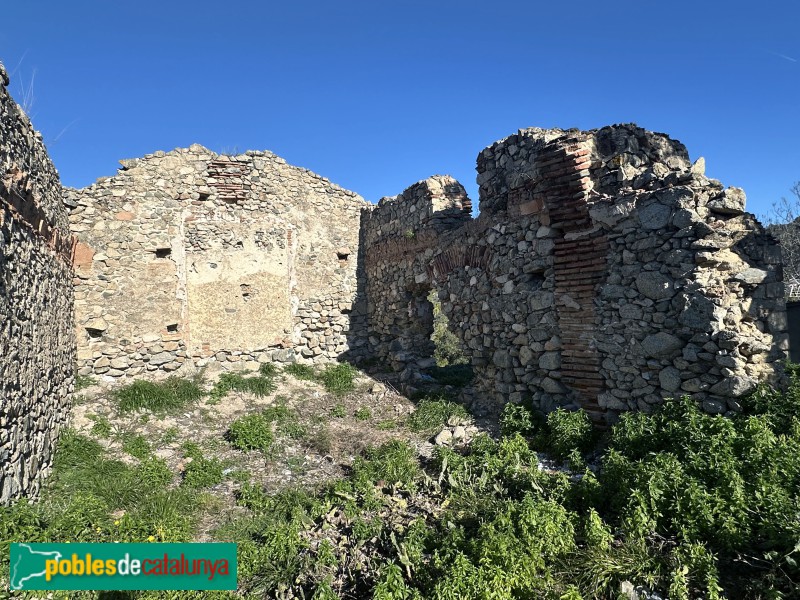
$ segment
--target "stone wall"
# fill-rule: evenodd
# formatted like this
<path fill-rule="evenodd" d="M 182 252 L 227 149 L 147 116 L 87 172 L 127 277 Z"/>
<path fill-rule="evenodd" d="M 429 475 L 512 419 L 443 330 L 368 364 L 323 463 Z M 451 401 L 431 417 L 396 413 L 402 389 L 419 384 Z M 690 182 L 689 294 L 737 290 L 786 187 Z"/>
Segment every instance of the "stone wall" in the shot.
<path fill-rule="evenodd" d="M 369 203 L 306 169 L 292 167 L 270 152 L 251 152 L 238 156 L 218 155 L 196 144 L 187 149 L 159 152 L 135 160 L 124 160 L 117 175 L 105 178 L 82 190 L 68 190 L 71 227 L 80 240 L 75 254 L 75 283 L 79 373 L 118 377 L 154 371 L 174 371 L 190 360 L 200 366 L 212 359 L 232 368 L 272 361 L 323 361 L 336 359 L 360 342 L 351 325 L 363 320 L 364 309 L 357 300 L 359 213 Z"/>
<path fill-rule="evenodd" d="M 73 297 L 70 266 L 72 243 L 58 175 L 49 158 L 39 133 L 35 132 L 28 118 L 7 92 L 8 76 L 0 63 L 0 320 L 0 504 L 20 495 L 37 495 L 43 477 L 50 468 L 54 444 L 68 411 L 68 397 L 73 385 L 75 358 L 75 343 L 72 311 Z"/>
<path fill-rule="evenodd" d="M 393 363 L 411 383 L 429 361 L 430 345 L 425 343 L 430 327 L 424 299 L 429 289 L 437 289 L 442 305 L 476 372 L 477 399 L 486 401 L 486 410 L 528 397 L 546 411 L 558 406 L 583 407 L 598 421 L 613 420 L 622 410 L 648 410 L 667 396 L 689 393 L 713 414 L 739 410 L 739 398 L 763 378 L 772 375 L 788 348 L 779 246 L 744 209 L 745 193 L 705 177 L 703 159 L 692 164 L 683 144 L 632 125 L 619 125 L 588 132 L 527 129 L 487 147 L 478 157 L 481 214 L 477 219 L 453 218 L 453 211 L 469 204 L 458 183 L 448 179 L 440 201 L 433 190 L 442 190 L 441 177 L 418 183 L 396 198 L 385 199 L 364 219 L 363 230 L 370 353 Z M 448 226 L 436 226 L 441 215 Z"/>

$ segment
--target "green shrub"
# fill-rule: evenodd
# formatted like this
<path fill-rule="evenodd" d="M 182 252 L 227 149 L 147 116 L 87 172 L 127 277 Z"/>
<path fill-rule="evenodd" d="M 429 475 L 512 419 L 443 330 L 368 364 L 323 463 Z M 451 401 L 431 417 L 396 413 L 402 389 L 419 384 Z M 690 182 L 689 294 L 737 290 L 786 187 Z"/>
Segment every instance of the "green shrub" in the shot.
<path fill-rule="evenodd" d="M 348 363 L 337 363 L 327 365 L 320 375 L 319 378 L 326 390 L 331 393 L 337 395 L 341 395 L 351 391 L 355 388 L 354 380 L 358 373 L 357 369 Z"/>
<path fill-rule="evenodd" d="M 548 449 L 556 456 L 563 459 L 568 458 L 571 452 L 576 450 L 580 453 L 587 452 L 595 443 L 594 429 L 587 413 L 582 410 L 571 412 L 560 408 L 547 415 L 548 439 Z"/>
<path fill-rule="evenodd" d="M 407 422 L 408 426 L 412 431 L 424 433 L 431 433 L 442 428 L 447 422 L 450 417 L 455 416 L 465 420 L 468 416 L 468 413 L 462 405 L 451 401 L 443 396 L 428 396 L 420 401 L 414 411 L 408 418 Z"/>
<path fill-rule="evenodd" d="M 353 465 L 353 476 L 355 481 L 373 484 L 383 480 L 386 485 L 398 485 L 406 489 L 410 489 L 414 487 L 416 479 L 422 474 L 414 449 L 404 442 L 394 440 L 376 448 L 368 449 L 363 456 L 356 459 Z"/>
<path fill-rule="evenodd" d="M 463 365 L 468 362 L 458 338 L 449 328 L 449 321 L 447 317 L 442 311 L 437 291 L 432 289 L 427 298 L 433 306 L 433 331 L 431 338 L 435 346 L 434 357 L 438 367 L 443 367 Z M 456 369 L 450 373 L 459 373 L 460 377 L 456 375 L 454 383 L 447 383 L 439 381 L 445 385 L 458 385 L 462 386 L 472 379 L 471 367 L 460 371 Z M 448 375 L 441 374 L 443 378 Z"/>
<path fill-rule="evenodd" d="M 342 404 L 336 404 L 330 411 L 330 416 L 337 418 L 344 418 L 347 414 L 345 406 Z"/>
<path fill-rule="evenodd" d="M 526 437 L 531 437 L 542 430 L 544 425 L 544 420 L 539 414 L 534 412 L 531 408 L 525 405 L 510 402 L 504 406 L 499 420 L 502 435 L 512 435 L 518 433 Z"/>
<path fill-rule="evenodd" d="M 161 382 L 156 382 L 137 380 L 114 391 L 113 395 L 121 412 L 129 412 L 145 410 L 157 413 L 172 413 L 182 410 L 188 405 L 197 401 L 204 396 L 204 392 L 197 381 L 172 376 Z"/>
<path fill-rule="evenodd" d="M 269 451 L 273 441 L 272 422 L 262 413 L 257 413 L 237 418 L 230 426 L 228 434 L 231 444 L 238 449 L 243 450 L 259 450 L 265 453 Z"/>
<path fill-rule="evenodd" d="M 210 487 L 218 484 L 223 481 L 223 466 L 222 462 L 215 458 L 207 458 L 195 455 L 190 462 L 186 465 L 183 476 L 183 485 L 192 488 L 201 488 Z"/>

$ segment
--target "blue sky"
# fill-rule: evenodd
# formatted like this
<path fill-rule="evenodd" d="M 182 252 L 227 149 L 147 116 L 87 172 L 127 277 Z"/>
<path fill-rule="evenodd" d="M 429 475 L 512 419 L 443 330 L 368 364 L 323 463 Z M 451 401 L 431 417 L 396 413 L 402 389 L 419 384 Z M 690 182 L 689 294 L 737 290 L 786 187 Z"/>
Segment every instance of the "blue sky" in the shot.
<path fill-rule="evenodd" d="M 456 176 L 476 201 L 475 158 L 484 146 L 527 126 L 592 128 L 619 122 L 635 122 L 646 128 L 668 133 L 686 144 L 693 159 L 704 155 L 709 176 L 746 189 L 750 211 L 762 214 L 800 178 L 800 3 L 793 0 L 774 2 L 637 1 L 599 2 L 410 1 L 222 2 L 171 0 L 130 2 L 7 0 L 2 9 L 0 58 L 12 74 L 11 91 L 19 101 L 32 88 L 32 116 L 66 185 L 83 186 L 115 171 L 118 160 L 198 142 L 216 151 L 268 149 L 374 201 L 439 172 Z"/>

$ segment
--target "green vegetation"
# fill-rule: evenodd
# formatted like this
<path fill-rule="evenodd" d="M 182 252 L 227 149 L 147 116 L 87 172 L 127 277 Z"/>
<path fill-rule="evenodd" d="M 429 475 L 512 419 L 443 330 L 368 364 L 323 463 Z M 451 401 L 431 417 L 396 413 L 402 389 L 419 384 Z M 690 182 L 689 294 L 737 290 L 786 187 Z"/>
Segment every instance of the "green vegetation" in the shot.
<path fill-rule="evenodd" d="M 358 373 L 356 368 L 347 363 L 328 364 L 319 376 L 319 380 L 328 392 L 337 395 L 342 395 L 353 390 L 355 386 L 354 380 Z"/>
<path fill-rule="evenodd" d="M 96 381 L 92 376 L 77 374 L 76 372 L 74 383 L 74 392 L 78 392 L 90 387 L 96 383 Z"/>
<path fill-rule="evenodd" d="M 449 328 L 449 321 L 447 317 L 442 311 L 441 304 L 436 290 L 431 290 L 426 299 L 433 305 L 433 331 L 431 338 L 435 346 L 434 356 L 438 367 L 444 367 L 460 365 L 464 365 L 468 362 L 458 338 Z M 465 371 L 454 371 L 461 374 L 461 377 L 456 377 L 457 382 L 463 381 Z M 469 379 L 473 378 L 470 368 L 469 370 Z M 449 384 L 442 382 L 445 386 Z"/>
<path fill-rule="evenodd" d="M 267 396 L 275 391 L 277 387 L 274 381 L 274 371 L 270 374 L 266 375 L 260 372 L 256 375 L 247 376 L 237 373 L 228 372 L 221 374 L 219 379 L 215 384 L 210 393 L 209 404 L 216 403 L 232 391 L 236 391 L 250 393 L 258 397 L 263 397 Z M 262 368 L 267 367 L 272 365 L 262 365 Z M 270 373 L 270 368 L 265 370 Z"/>
<path fill-rule="evenodd" d="M 160 414 L 174 413 L 197 401 L 205 395 L 199 381 L 171 376 L 163 381 L 157 382 L 138 380 L 117 389 L 113 392 L 119 411 L 123 413 L 137 411 L 149 411 Z"/>
<path fill-rule="evenodd" d="M 351 391 L 355 388 L 354 380 L 358 373 L 358 369 L 347 363 L 335 363 L 327 365 L 321 372 L 317 372 L 312 366 L 294 363 L 284 367 L 284 372 L 289 374 L 299 380 L 316 381 L 322 384 L 327 391 L 335 395 L 342 395 Z"/>
<path fill-rule="evenodd" d="M 354 416 L 356 420 L 363 421 L 367 421 L 372 418 L 372 414 L 370 409 L 366 407 L 362 407 L 355 411 Z"/>
<path fill-rule="evenodd" d="M 744 412 L 731 418 L 706 414 L 690 399 L 669 401 L 653 414 L 627 413 L 600 438 L 583 412 L 558 410 L 543 417 L 524 404 L 508 404 L 500 419 L 501 437 L 478 436 L 464 448 L 437 447 L 431 458 L 421 459 L 413 445 L 397 439 L 357 455 L 347 476 L 314 489 L 287 489 L 271 494 L 241 469 L 230 472 L 226 486 L 236 482 L 238 507 L 212 534 L 215 540 L 238 542 L 240 597 L 413 599 L 418 600 L 495 599 L 504 600 L 618 598 L 622 581 L 650 588 L 666 598 L 795 598 L 800 585 L 800 376 L 793 372 L 790 388 L 784 392 L 763 388 L 743 402 Z M 181 447 L 187 460 L 180 486 L 165 462 L 152 456 L 146 439 L 122 434 L 123 449 L 138 458 L 133 465 L 109 457 L 99 443 L 66 429 L 59 444 L 54 471 L 38 504 L 19 502 L 0 509 L 0 541 L 175 541 L 192 539 L 199 511 L 208 506 L 207 494 L 199 492 L 223 481 L 223 462 L 204 455 L 197 443 L 187 442 Z M 324 423 L 313 424 L 309 433 L 284 401 L 234 421 L 228 435 L 234 447 L 270 452 L 278 436 L 307 436 L 309 446 L 329 433 Z M 423 399 L 405 425 L 424 434 L 467 412 L 444 396 Z M 299 474 L 308 468 L 305 456 L 294 454 L 281 466 Z M 547 470 L 540 459 L 539 451 L 566 461 L 562 470 Z M 0 569 L 8 569 L 8 545 L 0 544 Z M 190 593 L 174 592 L 174 599 L 196 597 Z M 136 592 L 124 597 L 149 597 Z"/>
<path fill-rule="evenodd" d="M 293 363 L 284 367 L 284 373 L 287 373 L 300 380 L 313 381 L 316 379 L 316 374 L 314 368 L 311 366 L 298 363 Z"/>
<path fill-rule="evenodd" d="M 271 422 L 261 413 L 257 413 L 241 417 L 234 421 L 231 425 L 228 433 L 231 444 L 238 449 L 243 450 L 260 450 L 266 453 L 271 447 L 273 440 L 273 436 Z"/>
<path fill-rule="evenodd" d="M 334 406 L 330 411 L 330 416 L 336 418 L 344 418 L 347 414 L 346 409 L 344 405 L 340 403 Z"/>
<path fill-rule="evenodd" d="M 122 448 L 124 452 L 142 460 L 146 459 L 150 454 L 151 450 L 150 445 L 144 436 L 128 434 L 122 436 Z"/>
<path fill-rule="evenodd" d="M 187 487 L 196 489 L 210 487 L 221 483 L 223 479 L 223 466 L 222 462 L 215 458 L 206 458 L 198 446 L 192 442 L 188 442 L 183 445 L 184 452 L 184 456 L 187 460 L 183 475 L 182 485 Z"/>
<path fill-rule="evenodd" d="M 465 419 L 468 415 L 466 409 L 461 405 L 449 400 L 444 396 L 428 396 L 420 400 L 415 410 L 407 419 L 407 425 L 413 432 L 432 433 L 441 429 L 447 422 L 453 416 Z"/>
<path fill-rule="evenodd" d="M 113 430 L 110 422 L 107 417 L 96 415 L 87 415 L 87 417 L 94 422 L 90 430 L 92 434 L 98 437 L 106 439 L 111 437 Z"/>
<path fill-rule="evenodd" d="M 303 438 L 307 432 L 305 427 L 299 423 L 297 417 L 283 402 L 269 407 L 258 413 L 246 415 L 237 419 L 231 424 L 227 436 L 232 445 L 236 448 L 242 450 L 259 450 L 266 454 L 271 449 L 275 432 L 294 439 Z"/>
<path fill-rule="evenodd" d="M 67 428 L 62 433 L 55 459 L 54 470 L 43 491 L 41 500 L 33 505 L 22 499 L 0 510 L 0 573 L 8 573 L 8 543 L 16 541 L 37 542 L 55 541 L 86 542 L 108 542 L 187 541 L 191 539 L 197 510 L 202 507 L 203 500 L 190 490 L 167 488 L 174 477 L 164 461 L 148 456 L 133 466 L 108 457 L 98 443 Z"/>

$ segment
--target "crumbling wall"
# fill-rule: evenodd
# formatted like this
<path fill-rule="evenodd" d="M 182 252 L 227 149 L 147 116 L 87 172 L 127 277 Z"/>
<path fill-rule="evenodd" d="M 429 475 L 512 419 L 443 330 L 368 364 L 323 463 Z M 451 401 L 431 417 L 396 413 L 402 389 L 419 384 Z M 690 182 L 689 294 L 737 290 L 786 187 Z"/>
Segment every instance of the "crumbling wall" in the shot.
<path fill-rule="evenodd" d="M 69 190 L 72 228 L 80 240 L 76 258 L 76 307 L 80 372 L 117 377 L 152 371 L 174 371 L 190 360 L 201 366 L 211 359 L 233 367 L 272 361 L 335 359 L 359 342 L 350 327 L 365 311 L 357 301 L 357 260 L 360 210 L 368 204 L 354 194 L 309 171 L 287 165 L 284 160 L 268 152 L 251 152 L 238 156 L 218 155 L 198 145 L 166 153 L 160 152 L 123 162 L 119 173 L 82 190 Z"/>
<path fill-rule="evenodd" d="M 621 125 L 588 132 L 526 129 L 489 147 L 477 157 L 481 216 L 454 229 L 423 230 L 404 241 L 396 233 L 417 220 L 417 208 L 407 192 L 378 206 L 365 222 L 369 339 L 371 351 L 403 368 L 406 380 L 414 381 L 415 367 L 424 364 L 428 348 L 410 342 L 407 290 L 423 284 L 437 289 L 444 311 L 476 370 L 477 395 L 487 410 L 528 397 L 547 411 L 557 406 L 583 407 L 597 420 L 613 420 L 619 412 L 635 409 L 648 410 L 667 396 L 689 393 L 713 414 L 740 410 L 738 399 L 775 370 L 787 351 L 786 321 L 779 248 L 750 214 L 744 213 L 744 192 L 704 177 L 702 160 L 692 164 L 683 144 L 632 125 Z M 382 234 L 386 220 L 393 222 L 392 236 Z M 391 290 L 391 302 L 384 302 L 380 290 Z"/>
<path fill-rule="evenodd" d="M 72 243 L 58 175 L 49 158 L 39 133 L 35 132 L 28 118 L 7 92 L 8 76 L 0 63 L 0 320 L 0 504 L 20 495 L 35 495 L 51 463 L 53 448 L 68 411 L 68 396 L 73 385 L 75 345 L 72 311 L 71 259 Z"/>

